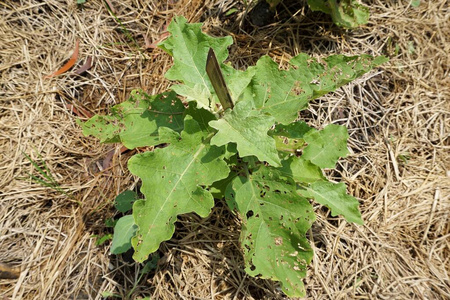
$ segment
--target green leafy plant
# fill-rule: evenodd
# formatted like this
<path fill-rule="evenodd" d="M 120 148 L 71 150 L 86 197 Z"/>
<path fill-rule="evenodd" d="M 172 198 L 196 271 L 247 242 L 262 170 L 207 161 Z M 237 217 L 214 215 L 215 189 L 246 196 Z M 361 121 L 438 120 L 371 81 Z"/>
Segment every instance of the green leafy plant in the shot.
<path fill-rule="evenodd" d="M 320 11 L 330 15 L 334 23 L 339 26 L 346 28 L 354 28 L 367 23 L 369 18 L 369 9 L 363 5 L 359 4 L 357 0 L 306 0 L 311 10 L 316 11 Z M 269 6 L 273 9 L 283 0 L 265 0 L 271 5 Z"/>
<path fill-rule="evenodd" d="M 333 168 L 337 160 L 348 153 L 346 143 L 348 135 L 345 127 L 331 124 L 318 131 L 297 118 L 298 112 L 307 108 L 308 102 L 351 81 L 386 61 L 384 57 L 332 55 L 320 62 L 303 53 L 291 59 L 289 69 L 283 70 L 268 56 L 261 57 L 256 65 L 242 71 L 222 62 L 228 57 L 227 47 L 232 44 L 232 37 L 212 37 L 202 33 L 201 24 L 188 24 L 184 17 L 176 17 L 169 26 L 170 37 L 158 45 L 174 58 L 173 66 L 166 74 L 166 78 L 175 82 L 170 91 L 151 96 L 137 90 L 132 93 L 129 100 L 112 108 L 112 114 L 108 116 L 95 116 L 82 125 L 84 134 L 96 136 L 103 142 L 119 142 L 130 148 L 154 146 L 153 150 L 134 155 L 128 162 L 129 171 L 142 179 L 141 191 L 146 199 L 138 199 L 133 196 L 132 213 L 119 220 L 115 228 L 112 252 L 119 253 L 133 247 L 135 261 L 142 262 L 158 249 L 160 243 L 173 237 L 177 215 L 194 212 L 203 217 L 207 217 L 214 205 L 214 199 L 225 199 L 230 208 L 242 218 L 241 246 L 245 260 L 245 269 L 248 274 L 281 282 L 283 291 L 289 296 L 303 296 L 305 292 L 302 281 L 313 254 L 306 235 L 316 217 L 309 199 L 329 207 L 332 216 L 341 215 L 349 222 L 363 224 L 356 199 L 346 194 L 345 184 L 328 182 L 320 168 Z M 219 67 L 224 76 L 233 105 L 224 111 L 205 69 L 210 47 L 216 53 Z"/>
<path fill-rule="evenodd" d="M 339 26 L 346 28 L 354 28 L 367 23 L 369 18 L 369 9 L 363 5 L 359 4 L 357 0 L 308 0 L 308 4 L 313 11 L 320 11 L 330 15 L 334 23 Z"/>
<path fill-rule="evenodd" d="M 111 254 L 119 254 L 123 253 L 127 251 L 131 248 L 131 239 L 135 234 L 137 230 L 137 227 L 134 222 L 133 216 L 129 214 L 120 218 L 116 223 L 114 227 L 115 235 L 114 233 L 111 249 Z M 130 212 L 132 208 L 133 203 L 138 199 L 138 195 L 134 192 L 128 190 L 123 192 L 116 197 L 115 203 L 115 207 L 120 213 L 126 214 Z"/>

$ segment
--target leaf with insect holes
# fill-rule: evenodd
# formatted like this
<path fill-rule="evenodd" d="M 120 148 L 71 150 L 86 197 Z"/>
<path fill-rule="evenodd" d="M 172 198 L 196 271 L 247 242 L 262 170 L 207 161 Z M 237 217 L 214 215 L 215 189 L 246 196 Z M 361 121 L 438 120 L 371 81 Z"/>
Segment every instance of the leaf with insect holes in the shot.
<path fill-rule="evenodd" d="M 274 166 L 280 166 L 280 161 L 274 139 L 268 136 L 267 133 L 274 121 L 272 117 L 264 115 L 253 109 L 253 103 L 249 101 L 242 101 L 237 103 L 233 110 L 227 110 L 222 118 L 216 121 L 210 121 L 209 125 L 219 131 L 211 140 L 212 145 L 221 146 L 230 143 L 236 143 L 240 157 L 255 155 L 260 160 L 265 161 Z"/>
<path fill-rule="evenodd" d="M 315 131 L 317 130 L 313 128 L 308 126 L 304 121 L 296 121 L 286 125 L 280 124 L 276 124 L 276 125 L 273 130 L 270 131 L 270 134 L 276 136 L 282 136 L 287 138 L 298 139 L 302 139 L 306 133 L 310 132 L 311 131 Z"/>
<path fill-rule="evenodd" d="M 347 129 L 343 126 L 331 124 L 319 131 L 311 131 L 305 134 L 303 138 L 309 144 L 303 151 L 302 158 L 309 160 L 316 165 L 322 168 L 333 168 L 340 157 L 344 157 L 348 154 L 347 143 L 348 136 Z"/>
<path fill-rule="evenodd" d="M 316 59 L 312 58 L 305 54 L 300 54 L 290 60 L 290 65 L 288 70 L 282 70 L 269 56 L 264 56 L 259 59 L 255 67 L 255 75 L 250 84 L 245 91 L 246 98 L 254 98 L 256 110 L 257 109 L 274 117 L 277 123 L 288 124 L 294 121 L 298 116 L 298 111 L 305 109 L 309 101 L 328 93 L 364 74 L 376 66 L 386 61 L 384 57 L 373 58 L 372 56 L 366 55 L 348 57 L 341 55 L 335 55 L 324 59 L 324 63 L 319 63 Z"/>
<path fill-rule="evenodd" d="M 333 91 L 346 84 L 355 80 L 375 67 L 380 65 L 389 60 L 383 56 L 375 57 L 363 54 L 358 56 L 331 55 L 323 59 L 325 68 L 318 78 L 311 82 L 311 86 L 314 91 L 314 99 Z M 294 65 L 300 68 L 305 66 L 305 61 L 296 61 L 295 58 L 290 62 Z"/>
<path fill-rule="evenodd" d="M 261 166 L 260 169 L 247 177 L 236 177 L 226 190 L 226 199 L 230 207 L 235 208 L 243 220 L 243 226 L 240 239 L 246 267 L 245 271 L 252 276 L 259 275 L 263 278 L 268 278 L 281 282 L 283 291 L 288 295 L 295 297 L 301 297 L 305 295 L 305 291 L 302 280 L 306 275 L 306 269 L 313 256 L 313 252 L 305 236 L 315 219 L 313 209 L 308 200 L 298 195 L 295 190 L 296 186 L 294 181 L 285 178 L 274 168 Z"/>
<path fill-rule="evenodd" d="M 286 70 L 280 70 L 278 64 L 274 62 L 269 56 L 263 56 L 258 61 L 255 67 L 256 69 L 254 78 L 249 87 L 252 91 L 254 101 L 256 108 L 274 117 L 275 121 L 286 124 L 293 121 L 298 117 L 297 112 L 306 107 L 313 93 L 309 83 L 315 76 L 308 69 L 305 73 L 298 72 L 294 69 Z"/>
<path fill-rule="evenodd" d="M 83 124 L 83 133 L 97 136 L 104 142 L 122 142 L 128 147 L 155 145 L 146 152 L 137 154 L 130 159 L 128 165 L 131 172 L 142 180 L 142 192 L 146 199 L 133 202 L 132 216 L 120 221 L 117 233 L 124 231 L 121 242 L 114 242 L 114 251 L 122 251 L 131 245 L 135 250 L 134 259 L 141 263 L 164 242 L 172 237 L 178 215 L 191 212 L 206 217 L 214 204 L 213 197 L 225 198 L 230 208 L 240 214 L 243 224 L 241 242 L 248 274 L 280 281 L 284 292 L 289 296 L 303 296 L 305 292 L 302 281 L 312 257 L 312 250 L 306 238 L 306 233 L 315 219 L 310 198 L 330 208 L 332 215 L 343 215 L 347 221 L 362 224 L 357 199 L 347 195 L 345 185 L 327 182 L 321 168 L 332 168 L 339 158 L 347 154 L 347 131 L 342 126 L 330 125 L 319 131 L 298 120 L 299 112 L 307 107 L 309 101 L 328 93 L 353 80 L 386 61 L 385 57 L 333 55 L 319 60 L 302 53 L 280 66 L 267 56 L 261 57 L 255 66 L 248 66 L 245 71 L 235 70 L 230 63 L 224 63 L 228 56 L 227 48 L 232 42 L 231 37 L 214 38 L 202 33 L 201 24 L 188 24 L 184 17 L 175 17 L 168 28 L 171 36 L 158 45 L 173 57 L 173 65 L 165 77 L 173 81 L 172 92 L 154 96 L 134 95 L 129 101 L 114 108 L 112 117 L 96 117 Z M 224 77 L 218 81 L 227 84 L 233 104 L 229 109 L 222 110 L 206 70 L 206 63 L 210 47 L 214 49 L 217 59 L 213 69 L 216 79 L 219 68 Z M 128 211 L 132 198 L 117 206 L 123 211 Z M 175 93 L 187 100 L 183 105 Z M 217 89 L 224 91 L 223 85 Z"/>
<path fill-rule="evenodd" d="M 210 146 L 207 140 L 211 134 L 202 130 L 198 123 L 190 116 L 186 116 L 184 130 L 179 134 L 165 127 L 160 128 L 160 137 L 169 144 L 169 146 L 133 156 L 129 161 L 128 166 L 131 173 L 140 177 L 142 181 L 141 191 L 145 196 L 145 200 L 137 200 L 133 206 L 133 215 L 135 222 L 139 228 L 132 240 L 132 244 L 135 251 L 133 257 L 136 261 L 143 262 L 149 254 L 157 250 L 161 242 L 171 238 L 175 229 L 174 225 L 178 215 L 190 212 L 195 212 L 202 217 L 206 217 L 209 213 L 214 204 L 212 195 L 204 187 L 227 177 L 230 170 L 223 158 L 225 147 Z"/>
<path fill-rule="evenodd" d="M 317 202 L 329 208 L 332 216 L 343 215 L 348 222 L 353 222 L 357 224 L 363 225 L 363 222 L 361 218 L 361 214 L 358 208 L 359 204 L 358 200 L 346 193 L 346 185 L 342 183 L 335 184 L 327 181 L 318 181 L 313 183 L 307 188 L 299 190 L 299 193 L 305 197 L 312 198 Z"/>
<path fill-rule="evenodd" d="M 269 131 L 269 135 L 275 139 L 278 151 L 281 151 L 295 153 L 302 149 L 305 145 L 305 141 L 303 140 L 303 136 L 310 131 L 315 131 L 316 129 L 308 126 L 305 122 L 301 121 L 297 121 L 291 123 L 287 125 L 281 124 L 277 124 L 274 128 Z"/>
<path fill-rule="evenodd" d="M 230 36 L 219 38 L 212 37 L 203 33 L 201 29 L 201 23 L 192 24 L 188 24 L 184 17 L 175 17 L 168 27 L 168 31 L 172 34 L 158 46 L 173 56 L 174 62 L 173 66 L 169 69 L 165 75 L 168 80 L 179 81 L 183 84 L 175 84 L 170 87 L 180 95 L 185 96 L 188 101 L 196 101 L 199 107 L 206 108 L 216 109 L 216 104 L 220 104 L 206 72 L 206 61 L 210 47 L 214 50 L 228 86 L 232 97 L 236 101 L 242 92 L 247 86 L 253 75 L 251 68 L 248 72 L 238 71 L 231 67 L 222 63 L 228 56 L 228 52 L 227 47 L 232 44 L 232 39 Z"/>
<path fill-rule="evenodd" d="M 171 92 L 150 96 L 143 92 L 137 90 L 132 92 L 129 100 L 117 105 L 112 108 L 112 115 L 108 116 L 104 116 L 96 115 L 89 120 L 81 124 L 84 135 L 92 135 L 98 137 L 102 143 L 121 143 L 129 149 L 139 147 L 156 145 L 161 143 L 158 133 L 159 127 L 166 127 L 179 132 L 183 129 L 183 116 L 185 108 L 174 92 Z"/>

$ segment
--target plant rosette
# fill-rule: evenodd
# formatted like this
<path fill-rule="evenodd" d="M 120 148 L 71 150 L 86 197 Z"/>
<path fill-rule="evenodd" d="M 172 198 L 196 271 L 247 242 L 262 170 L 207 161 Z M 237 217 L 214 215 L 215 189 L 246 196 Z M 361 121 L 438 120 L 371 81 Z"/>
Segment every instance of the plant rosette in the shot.
<path fill-rule="evenodd" d="M 333 168 L 339 158 L 347 155 L 348 134 L 345 127 L 331 124 L 320 130 L 310 127 L 298 118 L 300 111 L 307 108 L 309 101 L 332 91 L 364 74 L 387 60 L 385 57 L 332 55 L 320 62 L 302 53 L 289 60 L 290 68 L 284 71 L 268 56 L 261 57 L 256 65 L 240 71 L 223 62 L 228 58 L 228 48 L 232 43 L 232 37 L 211 37 L 202 32 L 200 23 L 189 25 L 184 17 L 175 17 L 168 28 L 171 36 L 157 45 L 173 57 L 173 65 L 164 76 L 175 83 L 168 92 L 151 96 L 141 91 L 133 91 L 129 100 L 113 107 L 110 116 L 97 115 L 81 125 L 85 135 L 92 135 L 107 143 L 121 143 L 128 148 L 154 146 L 154 150 L 134 155 L 128 162 L 129 171 L 142 180 L 141 192 L 145 199 L 129 198 L 133 200 L 119 206 L 133 212 L 119 219 L 115 228 L 111 252 L 117 254 L 133 248 L 135 261 L 142 262 L 159 248 L 160 243 L 172 237 L 178 215 L 194 212 L 203 217 L 207 217 L 214 205 L 214 199 L 225 199 L 230 209 L 242 219 L 241 246 L 245 260 L 245 270 L 248 274 L 281 282 L 282 290 L 289 296 L 304 296 L 305 290 L 302 280 L 314 253 L 305 235 L 316 218 L 310 199 L 329 208 L 332 216 L 342 215 L 349 222 L 363 224 L 357 199 L 346 194 L 346 184 L 329 182 L 322 173 L 322 168 Z M 214 51 L 233 103 L 231 107 L 224 110 L 206 71 L 206 61 L 211 47 Z"/>

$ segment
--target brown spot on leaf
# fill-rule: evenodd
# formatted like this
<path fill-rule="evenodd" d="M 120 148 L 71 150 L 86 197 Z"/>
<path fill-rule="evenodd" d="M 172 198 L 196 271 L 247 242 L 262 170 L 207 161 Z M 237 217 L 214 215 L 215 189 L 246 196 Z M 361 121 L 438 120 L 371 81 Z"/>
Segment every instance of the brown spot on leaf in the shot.
<path fill-rule="evenodd" d="M 275 245 L 282 245 L 283 243 L 283 238 L 281 237 L 276 237 L 275 240 Z"/>

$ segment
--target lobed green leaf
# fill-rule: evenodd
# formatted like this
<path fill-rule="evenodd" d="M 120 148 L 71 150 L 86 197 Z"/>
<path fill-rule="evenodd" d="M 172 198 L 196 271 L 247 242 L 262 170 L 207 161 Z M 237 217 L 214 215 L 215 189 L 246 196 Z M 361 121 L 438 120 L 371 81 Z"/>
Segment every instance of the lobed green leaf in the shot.
<path fill-rule="evenodd" d="M 312 183 L 318 181 L 326 180 L 323 174 L 321 169 L 310 161 L 302 157 L 292 156 L 287 159 L 282 161 L 282 167 L 277 169 L 285 176 L 290 178 L 296 182 L 303 183 Z"/>
<path fill-rule="evenodd" d="M 304 190 L 299 190 L 299 193 L 305 197 L 312 198 L 319 203 L 329 208 L 332 216 L 343 215 L 348 222 L 353 222 L 357 224 L 363 225 L 363 221 L 361 218 L 361 214 L 358 208 L 359 204 L 358 200 L 346 193 L 346 187 L 344 183 L 335 184 L 327 181 L 316 181 Z"/>
<path fill-rule="evenodd" d="M 333 168 L 340 157 L 344 157 L 348 154 L 347 143 L 348 136 L 347 129 L 343 126 L 331 124 L 319 131 L 310 131 L 304 135 L 304 140 L 309 144 L 303 151 L 302 157 L 307 160 L 309 160 L 316 165 L 322 168 Z"/>
<path fill-rule="evenodd" d="M 226 191 L 226 198 L 229 206 L 236 209 L 243 220 L 243 225 L 240 239 L 246 266 L 246 272 L 252 276 L 259 275 L 263 278 L 268 278 L 281 282 L 283 291 L 288 295 L 300 297 L 306 295 L 302 280 L 306 275 L 306 269 L 312 258 L 313 252 L 305 236 L 315 219 L 312 207 L 306 199 L 298 195 L 295 190 L 295 184 L 292 180 L 283 179 L 278 170 L 262 165 L 260 169 L 247 177 L 236 177 Z"/>
<path fill-rule="evenodd" d="M 225 147 L 209 146 L 208 139 L 210 135 L 207 131 L 203 131 L 197 122 L 190 116 L 186 116 L 184 130 L 179 134 L 167 128 L 160 128 L 160 135 L 163 140 L 170 144 L 168 147 L 156 149 L 152 152 L 147 152 L 133 156 L 129 161 L 128 166 L 131 173 L 140 177 L 142 181 L 141 191 L 145 196 L 145 200 L 136 201 L 133 206 L 133 214 L 135 222 L 139 228 L 132 240 L 132 244 L 135 251 L 133 258 L 137 261 L 141 262 L 145 260 L 149 254 L 157 250 L 161 242 L 170 239 L 174 231 L 174 224 L 178 215 L 194 211 L 202 217 L 207 217 L 214 203 L 211 193 L 204 188 L 219 180 L 226 178 L 230 170 L 223 158 Z"/>
<path fill-rule="evenodd" d="M 296 120 L 298 116 L 298 111 L 305 109 L 310 101 L 332 91 L 364 74 L 376 66 L 386 61 L 384 57 L 377 58 L 367 55 L 349 57 L 341 55 L 336 55 L 325 58 L 323 64 L 305 54 L 300 54 L 290 60 L 290 68 L 287 70 L 281 70 L 278 65 L 274 62 L 268 56 L 264 56 L 259 59 L 255 67 L 255 75 L 244 94 L 248 100 L 253 98 L 256 109 L 260 110 L 264 113 L 274 117 L 276 122 L 284 124 L 288 124 Z"/>
<path fill-rule="evenodd" d="M 158 134 L 159 127 L 166 127 L 179 132 L 183 129 L 183 116 L 185 108 L 174 92 L 163 93 L 158 95 L 150 96 L 143 92 L 137 90 L 132 92 L 129 100 L 113 107 L 111 116 L 103 116 L 97 115 L 85 122 L 81 124 L 85 136 L 92 135 L 98 137 L 102 143 L 116 143 L 120 142 L 129 149 L 139 147 L 156 145 L 161 143 Z"/>
<path fill-rule="evenodd" d="M 280 161 L 274 139 L 266 134 L 274 122 L 273 118 L 267 115 L 263 115 L 259 112 L 253 109 L 253 103 L 249 101 L 242 101 L 237 104 L 233 110 L 227 110 L 222 118 L 216 121 L 209 122 L 210 126 L 218 130 L 218 132 L 211 140 L 211 144 L 219 146 L 225 145 L 229 143 L 236 143 L 240 157 L 244 157 L 253 155 L 262 161 L 266 161 L 273 166 L 280 166 Z"/>
<path fill-rule="evenodd" d="M 228 56 L 228 52 L 227 47 L 233 43 L 232 38 L 228 36 L 220 38 L 211 37 L 203 33 L 201 29 L 201 23 L 192 24 L 188 24 L 184 17 L 175 17 L 168 27 L 171 36 L 161 43 L 158 46 L 170 54 L 174 59 L 174 64 L 165 75 L 168 80 L 179 81 L 183 84 L 172 85 L 171 88 L 180 95 L 185 96 L 188 101 L 196 101 L 199 107 L 214 110 L 219 102 L 206 72 L 206 60 L 209 49 L 212 47 L 221 66 L 222 71 L 230 89 L 230 93 L 236 102 L 242 92 L 247 86 L 253 76 L 251 69 L 247 72 L 242 72 L 235 69 L 222 63 Z"/>

